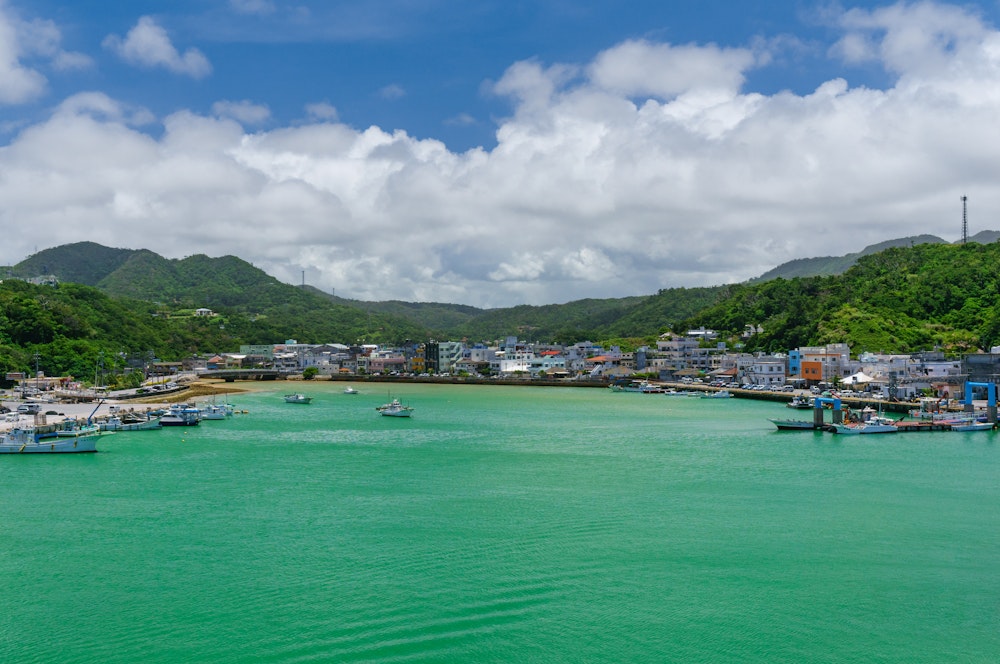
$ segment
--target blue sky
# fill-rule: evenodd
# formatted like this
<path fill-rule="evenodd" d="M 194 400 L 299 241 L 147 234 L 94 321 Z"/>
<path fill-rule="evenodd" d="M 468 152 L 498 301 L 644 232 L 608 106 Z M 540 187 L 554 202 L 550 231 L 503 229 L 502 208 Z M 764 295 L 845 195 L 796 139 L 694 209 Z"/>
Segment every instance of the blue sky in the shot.
<path fill-rule="evenodd" d="M 105 3 L 88 0 L 73 3 L 46 1 L 8 4 L 24 16 L 56 21 L 62 29 L 64 48 L 94 57 L 95 67 L 50 76 L 51 94 L 38 99 L 34 107 L 3 109 L 7 120 L 25 118 L 25 111 L 43 114 L 56 99 L 94 88 L 164 115 L 181 108 L 210 113 L 212 104 L 221 99 L 249 100 L 270 109 L 269 127 L 301 121 L 304 107 L 321 99 L 336 108 L 340 120 L 360 130 L 373 124 L 387 130 L 402 129 L 416 137 L 441 139 L 453 150 L 495 145 L 496 120 L 510 114 L 510 102 L 487 88 L 513 63 L 532 59 L 547 63 L 585 63 L 599 52 L 628 39 L 743 47 L 757 40 L 789 40 L 772 66 L 749 73 L 747 86 L 769 94 L 784 89 L 805 93 L 842 70 L 826 58 L 825 47 L 837 34 L 827 23 L 828 6 L 801 2 L 734 2 L 730 0 L 703 0 L 699 2 L 413 2 L 409 1 L 359 2 L 202 1 Z M 151 17 L 180 52 L 197 48 L 211 65 L 211 72 L 201 77 L 179 76 L 164 69 L 131 66 L 100 45 L 108 34 L 126 35 L 141 16 Z M 887 78 L 879 68 L 859 66 L 848 69 L 853 84 L 881 84 Z M 995 7 L 995 3 L 984 3 L 981 12 Z M 878 6 L 869 1 L 851 7 Z"/>
<path fill-rule="evenodd" d="M 926 233 L 957 240 L 960 195 L 969 195 L 972 230 L 989 228 L 1000 198 L 993 190 L 1000 167 L 994 117 L 1000 117 L 1000 53 L 996 2 L 591 2 L 283 2 L 276 0 L 218 0 L 120 3 L 0 0 L 0 222 L 19 236 L 0 249 L 0 264 L 16 263 L 36 249 L 87 239 L 111 246 L 151 249 L 172 258 L 198 253 L 239 255 L 287 282 L 307 281 L 344 297 L 456 302 L 490 307 L 654 293 L 659 288 L 738 282 L 793 258 L 847 253 L 889 238 Z"/>

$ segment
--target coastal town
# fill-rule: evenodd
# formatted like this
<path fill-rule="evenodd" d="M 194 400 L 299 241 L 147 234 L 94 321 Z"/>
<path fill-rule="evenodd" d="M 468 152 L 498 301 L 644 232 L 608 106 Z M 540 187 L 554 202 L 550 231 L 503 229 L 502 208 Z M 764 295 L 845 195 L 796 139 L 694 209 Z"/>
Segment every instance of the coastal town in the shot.
<path fill-rule="evenodd" d="M 146 361 L 139 366 L 153 386 L 183 375 L 231 380 L 309 377 L 319 379 L 360 377 L 555 382 L 567 384 L 604 385 L 635 376 L 667 383 L 695 383 L 713 387 L 763 391 L 836 390 L 840 396 L 910 402 L 922 397 L 961 399 L 967 382 L 989 383 L 1000 370 L 1000 352 L 970 354 L 954 359 L 939 351 L 910 354 L 863 352 L 855 355 L 846 343 L 796 348 L 774 354 L 744 353 L 720 340 L 714 331 L 700 327 L 683 335 L 663 334 L 654 346 L 643 346 L 630 352 L 585 341 L 567 346 L 523 341 L 513 336 L 492 344 L 461 341 L 433 341 L 388 347 L 371 344 L 299 344 L 294 339 L 272 345 L 246 345 L 233 352 L 193 356 L 177 362 Z"/>

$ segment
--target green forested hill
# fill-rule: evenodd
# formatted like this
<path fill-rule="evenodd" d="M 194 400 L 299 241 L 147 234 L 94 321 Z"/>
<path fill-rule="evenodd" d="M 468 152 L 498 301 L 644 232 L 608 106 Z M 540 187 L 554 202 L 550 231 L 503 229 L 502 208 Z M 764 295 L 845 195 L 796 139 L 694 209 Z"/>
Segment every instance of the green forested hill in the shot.
<path fill-rule="evenodd" d="M 87 241 L 44 250 L 8 270 L 15 275 L 26 277 L 53 274 L 61 281 L 93 286 L 114 297 L 157 303 L 161 314 L 206 307 L 230 319 L 229 326 L 237 330 L 236 337 L 262 339 L 251 343 L 274 343 L 293 338 L 304 343 L 320 343 L 334 341 L 352 342 L 363 339 L 377 342 L 424 337 L 424 327 L 410 320 L 386 314 L 376 314 L 342 303 L 332 302 L 317 291 L 283 283 L 243 260 L 233 256 L 214 258 L 198 254 L 179 260 L 166 259 L 148 250 L 110 249 Z"/>
<path fill-rule="evenodd" d="M 861 257 L 880 252 L 892 247 L 910 247 L 922 244 L 942 244 L 946 241 L 933 235 L 921 235 L 886 241 L 865 247 L 862 251 L 841 256 L 818 257 L 797 259 L 778 266 L 749 281 L 753 284 L 779 278 L 790 279 L 797 277 L 826 276 L 842 274 L 855 264 Z"/>
<path fill-rule="evenodd" d="M 100 281 L 120 267 L 134 254 L 134 250 L 110 248 L 91 242 L 80 242 L 41 251 L 8 269 L 9 275 L 26 278 L 48 275 L 56 275 L 60 280 L 92 286 L 96 286 Z"/>
<path fill-rule="evenodd" d="M 862 258 L 841 276 L 777 279 L 765 283 L 728 286 L 718 303 L 685 322 L 687 326 L 702 325 L 736 335 L 748 325 L 761 326 L 764 330 L 747 341 L 747 350 L 784 351 L 798 346 L 847 341 L 855 352 L 908 352 L 937 349 L 957 354 L 1000 345 L 1000 244 L 924 244 L 906 248 L 891 248 Z"/>
<path fill-rule="evenodd" d="M 241 344 L 269 344 L 292 338 L 304 343 L 359 342 L 389 343 L 433 338 L 490 341 L 512 335 L 530 341 L 571 343 L 586 340 L 634 345 L 649 343 L 665 330 L 681 331 L 704 324 L 736 340 L 750 325 L 763 331 L 744 340 L 746 350 L 776 351 L 831 342 L 848 342 L 854 351 L 908 352 L 938 348 L 955 354 L 1000 344 L 1000 244 L 916 242 L 859 256 L 854 265 L 840 275 L 804 276 L 707 288 L 663 289 L 654 295 L 615 299 L 586 299 L 560 305 L 515 307 L 487 310 L 441 303 L 363 302 L 339 299 L 312 288 L 283 284 L 239 258 L 195 256 L 171 261 L 147 251 L 110 250 L 88 242 L 45 251 L 6 271 L 24 275 L 55 274 L 63 281 L 59 286 L 35 286 L 12 279 L 0 283 L 0 369 L 25 370 L 29 359 L 38 351 L 49 373 L 79 372 L 99 355 L 154 354 L 162 359 L 177 359 L 191 353 L 235 350 Z M 209 307 L 220 315 L 206 318 L 189 315 L 197 307 Z M 95 287 L 69 282 L 74 275 Z"/>

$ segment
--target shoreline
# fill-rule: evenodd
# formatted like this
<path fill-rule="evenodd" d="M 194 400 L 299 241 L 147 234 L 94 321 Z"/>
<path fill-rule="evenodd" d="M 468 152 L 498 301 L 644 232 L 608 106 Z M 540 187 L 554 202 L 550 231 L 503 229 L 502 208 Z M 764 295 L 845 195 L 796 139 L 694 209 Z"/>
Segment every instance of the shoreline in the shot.
<path fill-rule="evenodd" d="M 267 380 L 228 381 L 221 378 L 199 378 L 185 384 L 175 392 L 134 398 L 109 398 L 99 405 L 94 402 L 75 403 L 67 402 L 42 403 L 43 412 L 56 411 L 61 416 L 74 419 L 107 416 L 109 406 L 117 406 L 125 411 L 148 411 L 183 402 L 199 402 L 216 398 L 275 389 L 277 381 Z M 533 380 L 515 379 L 485 379 L 465 377 L 404 377 L 351 375 L 318 377 L 308 380 L 298 376 L 284 378 L 282 382 L 295 383 L 373 384 L 492 385 L 534 387 L 607 388 L 611 384 L 606 381 Z M 737 388 L 721 388 L 698 384 L 655 381 L 662 387 L 710 394 L 725 389 L 735 398 L 785 403 L 797 396 L 814 396 L 804 389 L 787 392 L 748 390 Z M 840 398 L 845 407 L 855 409 L 873 405 L 889 412 L 906 413 L 920 405 L 916 401 L 893 402 L 855 397 Z M 23 401 L 16 399 L 4 399 L 0 403 L 14 411 Z M 985 402 L 975 402 L 976 410 L 985 408 Z M 658 395 L 654 392 L 640 396 L 653 397 Z"/>

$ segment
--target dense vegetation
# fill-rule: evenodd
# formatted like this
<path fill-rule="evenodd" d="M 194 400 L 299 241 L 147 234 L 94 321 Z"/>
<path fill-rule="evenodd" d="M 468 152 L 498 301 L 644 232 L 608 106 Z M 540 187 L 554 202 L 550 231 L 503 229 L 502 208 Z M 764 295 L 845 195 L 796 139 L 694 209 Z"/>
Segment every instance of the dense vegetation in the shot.
<path fill-rule="evenodd" d="M 9 278 L 0 283 L 0 372 L 33 370 L 37 353 L 40 369 L 51 375 L 90 376 L 102 361 L 108 368 L 150 358 L 173 360 L 192 354 L 235 350 L 242 344 L 268 344 L 293 339 L 304 343 L 353 342 L 393 343 L 434 338 L 491 341 L 511 335 L 526 340 L 569 344 L 584 340 L 631 349 L 654 341 L 661 334 L 704 325 L 737 342 L 748 326 L 761 331 L 741 340 L 746 351 L 774 351 L 833 342 L 848 342 L 854 351 L 911 352 L 938 348 L 954 355 L 1000 344 L 1000 243 L 954 245 L 930 242 L 891 247 L 851 259 L 853 266 L 838 275 L 800 276 L 709 288 L 665 289 L 651 296 L 579 301 L 541 307 L 525 306 L 488 310 L 442 303 L 364 302 L 340 299 L 314 289 L 283 284 L 238 258 L 195 256 L 174 262 L 151 252 L 109 249 L 88 242 L 47 250 L 6 271 L 8 275 L 55 274 L 62 282 L 57 286 L 37 286 Z M 206 317 L 192 315 L 195 308 L 208 307 L 219 315 Z"/>
<path fill-rule="evenodd" d="M 908 352 L 937 349 L 953 354 L 989 348 L 1000 343 L 1000 243 L 961 245 L 927 244 L 906 248 L 892 248 L 859 259 L 856 264 L 841 276 L 777 279 L 763 283 L 729 286 L 718 303 L 685 322 L 686 326 L 702 325 L 730 333 L 740 332 L 748 325 L 760 326 L 764 331 L 747 340 L 746 350 L 782 351 L 799 346 L 848 341 L 854 352 Z"/>

